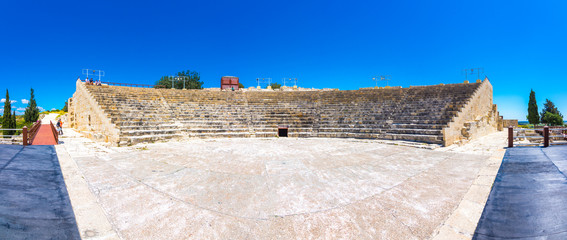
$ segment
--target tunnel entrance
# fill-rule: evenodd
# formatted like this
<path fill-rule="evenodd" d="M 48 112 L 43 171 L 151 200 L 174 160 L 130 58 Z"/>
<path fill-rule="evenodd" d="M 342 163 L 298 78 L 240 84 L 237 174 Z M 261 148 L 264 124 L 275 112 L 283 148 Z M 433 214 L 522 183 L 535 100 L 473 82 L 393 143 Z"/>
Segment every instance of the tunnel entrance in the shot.
<path fill-rule="evenodd" d="M 288 127 L 278 127 L 278 136 L 281 137 L 288 137 Z"/>

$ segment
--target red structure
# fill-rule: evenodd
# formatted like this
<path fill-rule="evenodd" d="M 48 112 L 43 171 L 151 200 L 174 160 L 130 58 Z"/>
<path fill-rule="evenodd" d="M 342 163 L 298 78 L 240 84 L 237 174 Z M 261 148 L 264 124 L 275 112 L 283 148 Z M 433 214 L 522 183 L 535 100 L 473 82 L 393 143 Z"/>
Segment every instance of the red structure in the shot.
<path fill-rule="evenodd" d="M 230 76 L 223 76 L 221 79 L 221 89 L 227 89 L 232 90 L 230 89 L 238 90 L 239 88 L 239 79 L 238 77 Z"/>

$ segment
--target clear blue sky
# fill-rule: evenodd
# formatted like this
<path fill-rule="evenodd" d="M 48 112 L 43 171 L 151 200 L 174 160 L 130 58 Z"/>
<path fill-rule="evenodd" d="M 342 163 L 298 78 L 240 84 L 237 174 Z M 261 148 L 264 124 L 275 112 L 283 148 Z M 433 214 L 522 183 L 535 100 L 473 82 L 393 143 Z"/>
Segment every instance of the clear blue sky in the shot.
<path fill-rule="evenodd" d="M 525 119 L 530 88 L 535 90 L 540 110 L 546 97 L 555 102 L 562 114 L 567 115 L 567 1 L 407 1 L 394 1 L 107 1 L 3 1 L 0 6 L 0 99 L 4 96 L 7 87 L 16 107 L 26 107 L 20 99 L 29 99 L 29 87 L 35 88 L 38 105 L 46 109 L 60 108 L 75 90 L 75 81 L 83 68 L 101 69 L 106 72 L 105 81 L 152 84 L 162 76 L 185 70 L 199 71 L 205 87 L 218 87 L 221 75 L 237 75 L 245 86 L 255 85 L 256 77 L 270 77 L 280 83 L 282 77 L 298 77 L 300 87 L 354 89 L 373 86 L 372 75 L 388 74 L 393 77 L 389 85 L 404 86 L 462 82 L 464 78 L 460 71 L 465 68 L 482 67 L 494 86 L 494 101 L 505 118 Z"/>

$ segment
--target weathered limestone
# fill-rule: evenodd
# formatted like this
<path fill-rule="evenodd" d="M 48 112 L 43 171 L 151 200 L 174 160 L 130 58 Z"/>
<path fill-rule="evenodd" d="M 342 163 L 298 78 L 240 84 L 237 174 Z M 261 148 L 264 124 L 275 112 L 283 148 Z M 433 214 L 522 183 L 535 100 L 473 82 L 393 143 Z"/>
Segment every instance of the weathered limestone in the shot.
<path fill-rule="evenodd" d="M 288 128 L 288 137 L 319 137 L 406 140 L 450 145 L 458 141 L 471 139 L 495 131 L 498 120 L 498 113 L 492 103 L 492 85 L 486 80 L 481 83 L 452 84 L 403 88 L 368 89 L 345 91 L 222 91 L 155 89 L 107 86 L 91 86 L 77 82 L 77 91 L 70 103 L 72 126 L 80 130 L 96 131 L 103 136 L 94 138 L 121 145 L 184 137 L 214 138 L 219 137 L 278 137 L 278 128 Z M 90 116 L 90 123 L 84 120 Z"/>
<path fill-rule="evenodd" d="M 514 127 L 518 127 L 519 123 L 518 125 L 518 120 L 516 119 L 503 119 L 503 124 L 501 124 L 505 127 L 513 126 Z"/>
<path fill-rule="evenodd" d="M 492 104 L 492 86 L 487 78 L 486 78 L 475 91 L 461 110 L 443 130 L 444 145 L 447 146 L 459 141 L 465 140 L 469 140 L 473 138 L 486 135 L 493 132 L 497 131 L 499 125 L 502 125 L 496 105 Z"/>
<path fill-rule="evenodd" d="M 76 85 L 77 90 L 74 94 L 72 99 L 68 102 L 69 118 L 71 126 L 84 133 L 88 137 L 99 141 L 112 142 L 117 142 L 119 138 L 120 133 L 116 127 L 106 115 L 101 105 L 97 101 L 93 95 L 89 93 L 84 84 L 79 80 L 77 80 Z"/>
<path fill-rule="evenodd" d="M 381 144 L 372 140 L 308 138 L 230 139 L 191 139 L 179 142 L 148 144 L 122 148 L 106 147 L 82 138 L 67 138 L 64 149 L 75 163 L 116 233 L 124 239 L 429 239 L 452 214 L 467 193 L 482 169 L 488 156 L 455 152 L 444 152 Z M 79 202 L 74 208 L 83 206 L 84 202 Z"/>

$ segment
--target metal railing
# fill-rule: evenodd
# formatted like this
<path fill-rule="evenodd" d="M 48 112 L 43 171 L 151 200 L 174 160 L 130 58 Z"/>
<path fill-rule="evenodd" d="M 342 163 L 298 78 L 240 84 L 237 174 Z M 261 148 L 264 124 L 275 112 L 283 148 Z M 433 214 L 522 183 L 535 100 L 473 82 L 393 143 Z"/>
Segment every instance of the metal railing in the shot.
<path fill-rule="evenodd" d="M 0 142 L 7 142 L 3 140 L 8 140 L 9 143 L 19 142 L 20 138 L 23 146 L 32 144 L 31 143 L 30 139 L 31 141 L 30 133 L 32 133 L 34 137 L 40 124 L 36 123 L 35 123 L 29 131 L 28 130 L 27 126 L 25 126 L 21 129 L 0 129 L 0 131 L 8 130 L 9 131 L 22 131 L 22 133 L 17 135 L 1 135 Z M 10 138 L 5 138 L 5 137 L 9 137 Z"/>
<path fill-rule="evenodd" d="M 521 146 L 538 146 L 543 144 L 543 147 L 548 147 L 551 145 L 563 145 L 567 144 L 567 128 L 563 127 L 553 127 L 545 126 L 542 128 L 533 129 L 523 128 L 515 128 L 510 126 L 508 129 L 508 147 Z M 523 143 L 519 141 L 524 141 Z M 517 143 L 513 143 L 516 141 Z"/>
<path fill-rule="evenodd" d="M 19 142 L 19 139 L 20 135 L 0 135 L 0 143 L 7 143 L 12 144 L 15 142 Z M 7 129 L 0 129 L 0 131 L 5 131 L 3 130 L 10 131 L 19 131 L 24 129 L 9 129 L 5 128 Z M 23 140 L 22 141 L 23 143 Z"/>
<path fill-rule="evenodd" d="M 143 84 L 125 83 L 106 82 L 105 82 L 101 82 L 101 84 L 104 84 L 112 86 L 123 86 L 136 87 L 140 87 L 145 88 L 143 87 L 152 88 L 165 88 L 165 86 L 163 85 L 159 85 Z M 86 81 L 82 80 L 81 81 L 86 83 Z M 94 85 L 95 85 L 95 83 L 91 84 Z"/>

